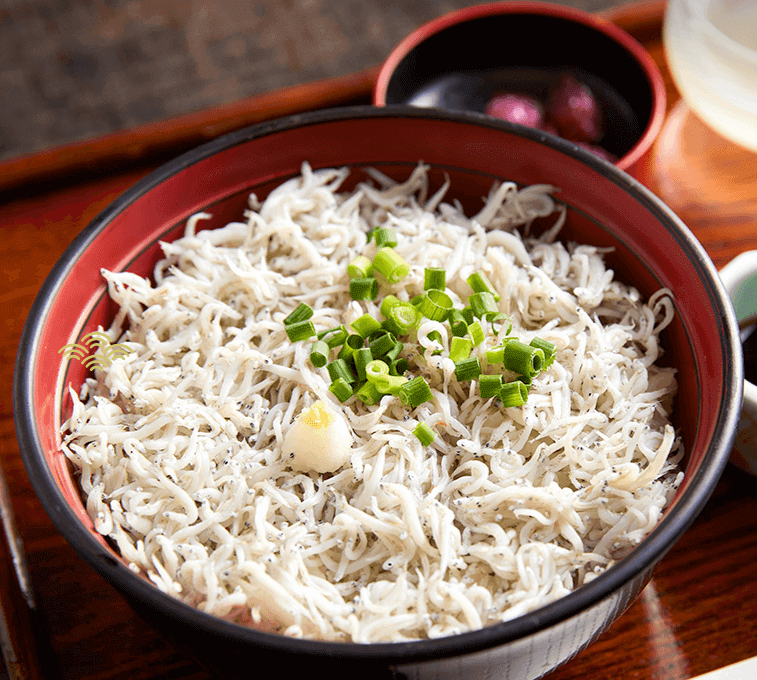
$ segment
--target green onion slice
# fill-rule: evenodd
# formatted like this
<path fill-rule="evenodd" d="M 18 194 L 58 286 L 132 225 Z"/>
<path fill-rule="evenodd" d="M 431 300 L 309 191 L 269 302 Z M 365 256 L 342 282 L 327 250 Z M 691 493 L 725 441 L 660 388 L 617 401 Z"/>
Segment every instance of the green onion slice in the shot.
<path fill-rule="evenodd" d="M 354 392 L 350 383 L 341 378 L 337 378 L 336 380 L 332 381 L 328 388 L 330 392 L 335 395 L 340 402 L 344 402 L 352 396 Z"/>
<path fill-rule="evenodd" d="M 390 247 L 386 246 L 379 249 L 376 253 L 373 260 L 374 268 L 377 271 L 391 284 L 397 283 L 406 277 L 410 270 L 409 266 L 403 258 Z"/>
<path fill-rule="evenodd" d="M 452 308 L 450 311 L 447 319 L 449 323 L 454 336 L 463 337 L 467 335 L 468 331 L 468 323 L 464 318 L 461 310 Z"/>
<path fill-rule="evenodd" d="M 377 336 L 369 342 L 369 347 L 374 357 L 380 357 L 391 351 L 396 346 L 397 338 L 390 332 L 386 332 L 381 335 Z"/>
<path fill-rule="evenodd" d="M 457 380 L 461 382 L 478 379 L 481 374 L 481 369 L 479 357 L 470 357 L 465 359 L 455 362 L 455 373 Z"/>
<path fill-rule="evenodd" d="M 401 340 L 396 340 L 393 348 L 386 352 L 383 356 L 391 362 L 392 362 L 398 358 L 404 348 L 404 344 Z"/>
<path fill-rule="evenodd" d="M 352 360 L 355 351 L 363 347 L 364 345 L 364 340 L 360 335 L 354 334 L 350 334 L 346 339 L 339 352 L 338 357 L 347 360 Z"/>
<path fill-rule="evenodd" d="M 499 313 L 499 309 L 496 303 L 494 296 L 488 292 L 478 292 L 469 296 L 468 300 L 474 317 L 479 318 L 487 318 L 492 317 Z"/>
<path fill-rule="evenodd" d="M 284 319 L 284 325 L 287 326 L 310 319 L 313 315 L 313 309 L 308 305 L 304 303 L 300 303 L 297 308 Z"/>
<path fill-rule="evenodd" d="M 342 345 L 348 336 L 348 331 L 344 325 L 340 325 L 340 326 L 323 331 L 322 331 L 317 334 L 317 338 L 326 342 L 330 349 L 333 349 Z"/>
<path fill-rule="evenodd" d="M 444 321 L 449 314 L 453 304 L 452 300 L 448 294 L 443 291 L 435 289 L 431 289 L 426 292 L 418 306 L 418 309 L 422 315 L 429 319 L 437 321 Z"/>
<path fill-rule="evenodd" d="M 376 359 L 374 359 L 365 365 L 366 377 L 367 381 L 374 381 L 380 377 L 389 374 L 390 367 L 386 362 Z"/>
<path fill-rule="evenodd" d="M 468 335 L 471 339 L 473 346 L 477 346 L 483 342 L 485 338 L 484 332 L 480 322 L 477 319 L 473 324 L 468 325 Z"/>
<path fill-rule="evenodd" d="M 503 407 L 523 406 L 527 401 L 528 395 L 528 387 L 522 381 L 519 380 L 502 384 L 500 391 L 500 397 Z"/>
<path fill-rule="evenodd" d="M 487 363 L 492 364 L 500 364 L 504 363 L 504 356 L 505 344 L 496 346 L 485 349 L 485 355 Z"/>
<path fill-rule="evenodd" d="M 411 408 L 415 408 L 421 404 L 433 400 L 433 395 L 429 386 L 422 376 L 418 376 L 406 382 L 400 387 L 399 396 L 402 403 Z"/>
<path fill-rule="evenodd" d="M 391 294 L 387 294 L 382 300 L 380 306 L 380 311 L 382 315 L 386 318 L 388 317 L 390 311 L 395 305 L 400 304 L 400 300 L 395 296 Z"/>
<path fill-rule="evenodd" d="M 321 340 L 317 340 L 311 347 L 310 358 L 311 362 L 314 366 L 319 368 L 324 366 L 328 363 L 329 353 L 330 349 L 325 341 Z"/>
<path fill-rule="evenodd" d="M 500 297 L 495 288 L 484 272 L 477 272 L 470 275 L 466 280 L 475 293 L 488 292 L 494 297 L 495 301 L 499 301 Z"/>
<path fill-rule="evenodd" d="M 369 347 L 362 347 L 357 349 L 356 349 L 353 355 L 353 360 L 357 377 L 359 382 L 364 382 L 367 380 L 366 369 L 367 366 L 373 359 L 372 353 Z"/>
<path fill-rule="evenodd" d="M 542 350 L 544 354 L 544 368 L 545 370 L 551 366 L 554 361 L 556 354 L 556 346 L 552 343 L 541 338 L 537 337 L 530 342 L 530 346 L 535 347 Z"/>
<path fill-rule="evenodd" d="M 422 446 L 428 446 L 434 441 L 437 435 L 435 431 L 425 422 L 421 422 L 413 429 L 413 433 L 420 442 Z"/>
<path fill-rule="evenodd" d="M 355 258 L 347 267 L 348 274 L 350 278 L 367 278 L 372 275 L 374 268 L 373 264 L 369 258 L 361 255 Z"/>
<path fill-rule="evenodd" d="M 379 392 L 386 394 L 391 394 L 395 395 L 400 393 L 402 388 L 409 380 L 405 376 L 380 375 L 371 381 Z"/>
<path fill-rule="evenodd" d="M 498 396 L 502 385 L 503 384 L 501 375 L 481 375 L 479 378 L 479 393 L 482 398 L 486 399 Z"/>
<path fill-rule="evenodd" d="M 383 396 L 372 382 L 364 382 L 361 386 L 355 393 L 355 395 L 359 400 L 368 405 L 374 405 L 379 402 L 382 396 Z"/>
<path fill-rule="evenodd" d="M 398 302 L 389 309 L 383 326 L 389 330 L 396 336 L 405 335 L 418 326 L 422 320 L 422 316 L 420 311 L 409 302 Z"/>
<path fill-rule="evenodd" d="M 471 338 L 454 336 L 450 340 L 449 358 L 456 362 L 469 358 L 473 345 Z"/>
<path fill-rule="evenodd" d="M 526 376 L 531 378 L 539 374 L 543 369 L 545 361 L 544 353 L 541 349 L 527 345 L 517 340 L 511 340 L 505 345 L 504 356 L 504 364 L 506 369 L 518 374 Z"/>
<path fill-rule="evenodd" d="M 309 319 L 296 322 L 285 325 L 286 332 L 291 342 L 297 342 L 317 335 L 312 321 Z"/>
<path fill-rule="evenodd" d="M 378 227 L 373 230 L 373 237 L 378 248 L 389 247 L 393 248 L 397 246 L 397 237 L 395 229 L 392 227 Z"/>
<path fill-rule="evenodd" d="M 367 338 L 373 333 L 381 329 L 381 323 L 370 314 L 366 313 L 354 320 L 350 325 L 355 331 L 359 335 L 363 338 Z"/>
<path fill-rule="evenodd" d="M 424 273 L 424 290 L 434 289 L 443 290 L 446 288 L 446 270 L 441 268 L 425 268 Z"/>
<path fill-rule="evenodd" d="M 369 277 L 367 278 L 352 278 L 350 281 L 350 295 L 353 300 L 375 300 L 378 296 L 379 288 L 379 284 L 377 279 L 373 277 Z"/>
<path fill-rule="evenodd" d="M 390 367 L 390 375 L 403 375 L 409 370 L 410 366 L 409 362 L 406 358 L 402 357 L 398 357 L 391 362 Z"/>
<path fill-rule="evenodd" d="M 332 382 L 341 379 L 350 384 L 353 384 L 358 380 L 347 362 L 342 357 L 325 364 Z"/>

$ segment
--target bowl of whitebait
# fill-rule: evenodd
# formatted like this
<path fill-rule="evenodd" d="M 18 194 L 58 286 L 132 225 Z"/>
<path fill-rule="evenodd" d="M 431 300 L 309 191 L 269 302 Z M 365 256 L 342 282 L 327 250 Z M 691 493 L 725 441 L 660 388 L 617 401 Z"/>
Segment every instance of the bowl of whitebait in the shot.
<path fill-rule="evenodd" d="M 78 235 L 51 272 L 33 305 L 20 345 L 14 384 L 18 439 L 29 477 L 51 520 L 84 561 L 117 587 L 137 611 L 224 678 L 248 677 L 250 664 L 281 663 L 292 673 L 371 678 L 539 678 L 591 643 L 631 604 L 660 560 L 701 511 L 728 459 L 740 411 L 744 378 L 738 326 L 732 305 L 709 257 L 684 224 L 645 187 L 610 163 L 555 136 L 480 114 L 404 107 L 349 107 L 289 117 L 229 134 L 169 162 L 126 191 Z"/>
<path fill-rule="evenodd" d="M 643 159 L 660 131 L 666 111 L 666 94 L 663 78 L 652 56 L 628 33 L 603 17 L 578 9 L 548 3 L 528 2 L 497 2 L 475 5 L 445 14 L 417 28 L 394 48 L 382 65 L 375 85 L 373 100 L 377 106 L 400 104 L 479 112 L 559 136 L 610 161 L 634 176 L 643 169 Z"/>

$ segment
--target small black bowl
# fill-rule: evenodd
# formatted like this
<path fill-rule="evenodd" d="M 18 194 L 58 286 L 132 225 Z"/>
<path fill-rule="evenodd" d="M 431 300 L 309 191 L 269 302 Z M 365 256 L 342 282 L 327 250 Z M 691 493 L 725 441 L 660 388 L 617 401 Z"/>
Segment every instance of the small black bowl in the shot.
<path fill-rule="evenodd" d="M 398 104 L 484 112 L 490 99 L 500 92 L 526 94 L 545 104 L 553 87 L 562 74 L 570 74 L 590 88 L 603 112 L 605 130 L 600 145 L 617 158 L 616 165 L 631 174 L 660 131 L 666 111 L 666 97 L 663 79 L 653 59 L 633 37 L 612 23 L 589 13 L 567 7 L 539 2 L 497 2 L 465 8 L 440 17 L 421 26 L 397 46 L 382 65 L 374 91 L 374 104 L 379 106 Z"/>

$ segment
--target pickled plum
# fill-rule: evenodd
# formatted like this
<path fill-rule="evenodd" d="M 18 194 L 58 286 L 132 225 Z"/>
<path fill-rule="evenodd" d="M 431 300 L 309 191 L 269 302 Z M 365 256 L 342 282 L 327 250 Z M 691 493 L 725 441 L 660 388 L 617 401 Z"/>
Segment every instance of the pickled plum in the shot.
<path fill-rule="evenodd" d="M 511 122 L 534 128 L 541 128 L 544 120 L 543 107 L 534 99 L 525 95 L 508 93 L 494 96 L 488 103 L 485 111 L 488 115 Z"/>
<path fill-rule="evenodd" d="M 552 90 L 547 108 L 549 118 L 555 125 L 563 137 L 573 141 L 579 142 L 595 143 L 602 137 L 601 114 L 599 105 L 591 91 L 588 87 L 569 74 L 564 74 Z"/>
<path fill-rule="evenodd" d="M 573 142 L 600 157 L 615 164 L 619 158 L 596 143 L 603 137 L 602 112 L 598 102 L 589 88 L 570 74 L 564 72 L 550 91 L 545 105 L 537 99 L 524 94 L 510 92 L 497 94 L 490 99 L 485 110 L 488 115 L 551 133 Z"/>

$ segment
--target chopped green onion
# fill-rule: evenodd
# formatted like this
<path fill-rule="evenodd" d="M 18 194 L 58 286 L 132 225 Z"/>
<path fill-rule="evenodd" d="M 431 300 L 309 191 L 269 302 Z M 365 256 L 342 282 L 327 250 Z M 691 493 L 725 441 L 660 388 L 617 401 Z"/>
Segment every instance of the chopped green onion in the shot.
<path fill-rule="evenodd" d="M 391 284 L 397 283 L 406 277 L 410 270 L 409 266 L 401 256 L 394 251 L 391 247 L 386 246 L 379 249 L 376 253 L 373 260 L 374 268 L 377 271 Z"/>
<path fill-rule="evenodd" d="M 425 422 L 421 422 L 413 429 L 413 433 L 420 442 L 422 446 L 428 446 L 434 441 L 437 435 L 433 429 Z"/>
<path fill-rule="evenodd" d="M 495 346 L 486 349 L 485 354 L 487 363 L 492 364 L 500 364 L 504 363 L 504 358 L 505 344 L 501 345 Z"/>
<path fill-rule="evenodd" d="M 310 319 L 314 313 L 311 307 L 304 303 L 300 303 L 298 307 L 285 318 L 283 324 L 287 326 Z"/>
<path fill-rule="evenodd" d="M 468 324 L 472 324 L 475 319 L 472 309 L 470 305 L 466 305 L 461 312 L 464 319 Z"/>
<path fill-rule="evenodd" d="M 358 334 L 363 338 L 367 338 L 373 333 L 381 329 L 381 323 L 370 314 L 366 313 L 354 320 L 350 325 L 355 331 Z"/>
<path fill-rule="evenodd" d="M 468 334 L 472 341 L 473 346 L 477 346 L 485 340 L 485 335 L 482 327 L 479 321 L 477 319 L 473 324 L 468 325 Z"/>
<path fill-rule="evenodd" d="M 418 309 L 426 318 L 437 321 L 444 321 L 447 317 L 452 307 L 453 302 L 449 295 L 443 291 L 435 289 L 431 289 L 426 292 L 418 306 Z"/>
<path fill-rule="evenodd" d="M 421 404 L 433 400 L 433 395 L 429 386 L 422 376 L 418 376 L 406 382 L 400 387 L 399 396 L 402 403 L 411 408 L 415 408 Z"/>
<path fill-rule="evenodd" d="M 366 380 L 373 381 L 380 377 L 389 374 L 389 366 L 386 362 L 376 359 L 374 359 L 365 366 L 366 376 Z"/>
<path fill-rule="evenodd" d="M 365 382 L 355 393 L 355 395 L 359 400 L 368 405 L 374 405 L 379 402 L 382 396 L 383 396 L 372 382 Z"/>
<path fill-rule="evenodd" d="M 285 325 L 286 332 L 291 342 L 296 342 L 307 339 L 316 335 L 316 331 L 312 321 L 308 319 L 309 320 L 299 321 Z"/>
<path fill-rule="evenodd" d="M 354 352 L 364 346 L 364 340 L 360 335 L 354 334 L 350 334 L 346 339 L 340 350 L 338 357 L 347 360 L 353 359 Z"/>
<path fill-rule="evenodd" d="M 425 268 L 424 273 L 424 290 L 435 289 L 444 290 L 446 286 L 446 270 L 441 268 Z"/>
<path fill-rule="evenodd" d="M 319 368 L 325 366 L 328 362 L 329 348 L 326 342 L 318 340 L 312 344 L 310 355 L 310 361 L 314 366 Z"/>
<path fill-rule="evenodd" d="M 455 376 L 459 382 L 478 379 L 481 374 L 481 369 L 479 357 L 470 357 L 465 359 L 455 362 Z"/>
<path fill-rule="evenodd" d="M 381 375 L 376 378 L 372 381 L 378 391 L 385 394 L 399 394 L 403 386 L 408 382 L 408 378 L 403 376 Z"/>
<path fill-rule="evenodd" d="M 454 336 L 464 337 L 468 332 L 468 323 L 464 318 L 461 310 L 452 308 L 449 313 L 448 319 L 452 332 Z"/>
<path fill-rule="evenodd" d="M 347 381 L 342 378 L 337 378 L 336 380 L 332 381 L 328 388 L 330 392 L 335 395 L 340 402 L 344 402 L 352 396 L 354 392 L 352 387 Z"/>
<path fill-rule="evenodd" d="M 488 278 L 485 273 L 481 273 L 477 272 L 470 275 L 466 280 L 475 293 L 487 292 L 493 295 L 495 301 L 499 301 L 500 297 L 495 288 Z"/>
<path fill-rule="evenodd" d="M 418 307 L 420 304 L 424 296 L 422 295 L 417 295 L 412 298 L 411 298 L 410 302 L 413 306 Z"/>
<path fill-rule="evenodd" d="M 390 365 L 390 375 L 403 375 L 408 371 L 410 367 L 409 362 L 405 357 L 399 357 L 394 359 Z"/>
<path fill-rule="evenodd" d="M 469 358 L 473 344 L 470 338 L 464 337 L 452 336 L 450 343 L 449 358 L 456 362 Z"/>
<path fill-rule="evenodd" d="M 408 302 L 399 302 L 390 308 L 383 326 L 390 331 L 396 336 L 405 335 L 420 324 L 421 318 L 421 314 L 419 310 Z"/>
<path fill-rule="evenodd" d="M 356 382 L 356 377 L 346 361 L 342 358 L 337 358 L 326 365 L 330 377 L 333 382 L 341 378 L 346 382 L 351 384 Z"/>
<path fill-rule="evenodd" d="M 393 334 L 389 332 L 386 332 L 382 335 L 378 336 L 369 342 L 369 346 L 374 357 L 381 357 L 394 348 L 397 340 Z"/>
<path fill-rule="evenodd" d="M 372 353 L 369 347 L 363 347 L 356 349 L 353 355 L 353 360 L 355 367 L 355 371 L 359 382 L 363 382 L 367 379 L 366 372 L 366 367 L 373 359 Z"/>
<path fill-rule="evenodd" d="M 355 258 L 348 266 L 347 270 L 350 278 L 367 278 L 372 275 L 374 267 L 370 259 L 362 255 Z"/>
<path fill-rule="evenodd" d="M 382 355 L 391 362 L 397 359 L 404 348 L 404 344 L 401 340 L 396 340 L 394 347 L 389 350 Z"/>
<path fill-rule="evenodd" d="M 537 375 L 543 369 L 544 363 L 544 353 L 541 349 L 527 345 L 517 340 L 511 340 L 505 345 L 504 356 L 504 364 L 506 369 L 518 374 L 530 377 Z"/>
<path fill-rule="evenodd" d="M 468 300 L 474 317 L 478 318 L 491 317 L 499 313 L 495 298 L 490 292 L 477 292 L 469 296 Z"/>
<path fill-rule="evenodd" d="M 502 375 L 481 375 L 479 378 L 479 392 L 481 397 L 485 399 L 498 396 L 502 385 Z"/>
<path fill-rule="evenodd" d="M 354 278 L 350 280 L 350 295 L 353 300 L 365 300 L 367 299 L 374 300 L 378 297 L 379 287 L 378 279 L 371 277 L 367 278 Z"/>
<path fill-rule="evenodd" d="M 528 395 L 528 388 L 521 380 L 514 381 L 502 384 L 499 395 L 502 402 L 503 407 L 523 406 L 527 401 Z"/>
<path fill-rule="evenodd" d="M 348 336 L 348 331 L 344 325 L 340 325 L 340 326 L 317 333 L 317 338 L 326 342 L 330 349 L 333 349 L 342 345 Z"/>
<path fill-rule="evenodd" d="M 397 246 L 397 238 L 395 229 L 392 227 L 378 227 L 373 229 L 373 237 L 378 248 L 387 247 L 393 248 Z"/>
<path fill-rule="evenodd" d="M 556 346 L 552 343 L 541 338 L 537 337 L 530 342 L 530 346 L 535 347 L 542 350 L 544 354 L 544 370 L 550 367 L 554 361 L 556 354 Z"/>
<path fill-rule="evenodd" d="M 400 304 L 400 300 L 395 296 L 391 294 L 387 294 L 382 300 L 380 307 L 380 311 L 382 315 L 386 318 L 388 317 L 390 311 L 395 305 Z"/>

